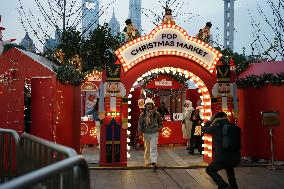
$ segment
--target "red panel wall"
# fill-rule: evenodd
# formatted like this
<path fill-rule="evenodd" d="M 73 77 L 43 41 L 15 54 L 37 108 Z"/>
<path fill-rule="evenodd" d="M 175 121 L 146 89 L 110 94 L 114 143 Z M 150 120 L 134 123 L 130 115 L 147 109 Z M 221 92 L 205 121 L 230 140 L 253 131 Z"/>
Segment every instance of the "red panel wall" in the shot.
<path fill-rule="evenodd" d="M 242 154 L 245 156 L 250 156 L 258 158 L 271 159 L 270 144 L 269 127 L 262 126 L 261 121 L 261 111 L 279 111 L 280 115 L 280 127 L 274 127 L 274 143 L 275 159 L 284 161 L 284 149 L 283 151 L 284 143 L 284 102 L 283 103 L 284 85 L 278 86 L 267 85 L 261 88 L 256 88 L 238 89 L 239 105 L 239 109 L 240 115 L 238 123 L 242 129 Z"/>
<path fill-rule="evenodd" d="M 56 100 L 54 109 L 55 113 L 54 121 L 56 122 L 56 129 L 55 127 L 56 135 L 56 142 L 60 144 L 68 146 L 75 149 L 79 154 L 80 150 L 80 142 L 81 116 L 81 90 L 80 86 L 63 85 L 57 82 L 56 86 Z"/>
<path fill-rule="evenodd" d="M 32 92 L 31 105 L 31 118 L 32 122 L 31 127 L 31 134 L 54 142 L 53 133 L 53 116 L 52 118 L 53 112 L 53 108 L 54 96 L 53 98 L 54 90 L 51 88 L 55 88 L 55 84 L 54 79 L 50 78 L 33 78 L 31 81 Z"/>

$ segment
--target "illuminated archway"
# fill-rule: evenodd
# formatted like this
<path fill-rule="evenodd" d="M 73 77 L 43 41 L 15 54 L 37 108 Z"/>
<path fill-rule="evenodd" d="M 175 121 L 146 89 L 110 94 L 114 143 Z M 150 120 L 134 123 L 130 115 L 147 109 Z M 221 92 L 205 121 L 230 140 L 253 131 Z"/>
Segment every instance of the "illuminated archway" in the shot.
<path fill-rule="evenodd" d="M 204 120 L 208 120 L 211 115 L 211 96 L 213 87 L 216 83 L 217 79 L 215 69 L 218 62 L 222 56 L 222 54 L 208 44 L 194 37 L 189 36 L 185 30 L 179 26 L 175 25 L 161 25 L 154 29 L 149 35 L 143 36 L 128 42 L 117 50 L 115 52 L 118 58 L 118 63 L 122 65 L 121 77 L 121 81 L 124 85 L 126 89 L 126 93 L 129 99 L 128 103 L 131 103 L 130 99 L 131 99 L 130 91 L 134 90 L 133 85 L 139 81 L 139 77 L 152 71 L 158 69 L 171 69 L 175 70 L 177 74 L 183 74 L 195 83 L 199 89 L 198 91 L 201 95 L 203 106 L 203 112 Z M 210 147 L 212 146 L 203 146 L 208 149 L 203 152 L 209 157 L 213 156 Z M 211 142 L 212 138 L 206 136 L 205 141 Z M 126 142 L 130 142 L 129 138 Z M 126 156 L 130 156 L 128 152 Z M 129 146 L 126 147 L 129 151 Z"/>
<path fill-rule="evenodd" d="M 207 120 L 209 120 L 212 114 L 211 109 L 211 100 L 209 91 L 207 87 L 203 81 L 197 76 L 188 70 L 172 67 L 164 67 L 160 68 L 156 68 L 151 70 L 143 74 L 134 82 L 132 86 L 128 92 L 128 100 L 129 98 L 128 104 L 129 104 L 133 103 L 131 101 L 132 95 L 129 93 L 135 90 L 133 89 L 143 80 L 142 78 L 146 76 L 150 76 L 157 73 L 166 74 L 170 72 L 170 71 L 174 73 L 178 74 L 186 78 L 192 82 L 196 84 L 194 85 L 198 88 L 198 92 L 202 101 L 202 104 L 200 104 L 204 107 L 200 110 L 202 114 L 202 119 Z M 167 130 L 163 130 L 162 135 L 168 136 L 170 133 L 170 131 L 166 129 Z M 213 154 L 207 151 L 203 152 L 206 153 L 209 157 Z M 127 131 L 128 136 L 130 135 L 130 131 Z M 127 146 L 128 151 L 129 150 L 131 146 Z M 130 153 L 127 153 L 128 157 L 130 157 Z M 129 122 L 128 124 L 129 128 L 131 125 Z M 129 108 L 128 113 L 132 110 Z M 128 137 L 127 141 L 130 142 L 130 140 Z M 127 118 L 131 119 L 131 115 Z M 212 140 L 210 139 L 208 138 L 208 140 Z"/>

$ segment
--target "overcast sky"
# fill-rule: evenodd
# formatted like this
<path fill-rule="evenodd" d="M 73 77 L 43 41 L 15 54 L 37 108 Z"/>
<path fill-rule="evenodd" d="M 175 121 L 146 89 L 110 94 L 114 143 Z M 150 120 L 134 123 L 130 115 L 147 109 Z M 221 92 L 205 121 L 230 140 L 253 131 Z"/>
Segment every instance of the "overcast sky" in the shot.
<path fill-rule="evenodd" d="M 223 45 L 224 9 L 224 4 L 223 0 L 186 0 L 183 2 L 187 2 L 181 10 L 179 10 L 183 16 L 175 18 L 177 24 L 181 25 L 185 29 L 187 30 L 190 35 L 195 36 L 199 29 L 203 27 L 207 21 L 211 21 L 213 25 L 212 31 L 214 38 L 219 44 Z M 247 54 L 250 54 L 250 45 L 253 40 L 252 37 L 252 30 L 250 24 L 250 18 L 248 14 L 248 8 L 257 16 L 256 12 L 257 1 L 262 3 L 266 0 L 236 0 L 235 3 L 235 42 L 234 40 L 235 51 L 242 53 L 242 47 L 246 47 L 247 51 Z M 18 0 L 1 0 L 0 9 L 0 13 L 2 16 L 1 26 L 5 26 L 6 30 L 3 34 L 3 39 L 17 38 L 16 43 L 20 43 L 25 34 L 25 32 L 18 19 L 19 15 L 17 9 L 19 6 Z M 110 20 L 113 8 L 114 8 L 116 16 L 121 25 L 121 29 L 125 26 L 124 22 L 128 16 L 128 7 L 129 0 L 116 0 L 116 2 L 107 8 L 100 20 L 101 24 Z M 142 7 L 148 11 L 143 11 L 150 15 L 151 17 L 150 10 L 160 15 L 163 10 L 161 5 L 163 5 L 157 1 L 149 0 L 142 0 Z M 150 20 L 142 13 L 142 28 L 144 29 L 144 33 L 148 33 L 155 27 Z M 39 14 L 38 10 L 34 3 L 34 0 L 21 0 L 26 8 L 31 8 L 35 15 Z M 101 7 L 106 5 L 112 0 L 101 0 Z M 192 19 L 189 19 L 188 13 L 192 13 L 194 15 L 200 15 Z M 30 37 L 36 41 L 35 37 L 31 33 Z M 42 50 L 41 46 L 37 41 L 36 45 Z M 174 16 L 177 13 L 173 12 Z M 166 0 L 162 0 L 163 3 Z M 76 1 L 81 2 L 81 0 Z"/>

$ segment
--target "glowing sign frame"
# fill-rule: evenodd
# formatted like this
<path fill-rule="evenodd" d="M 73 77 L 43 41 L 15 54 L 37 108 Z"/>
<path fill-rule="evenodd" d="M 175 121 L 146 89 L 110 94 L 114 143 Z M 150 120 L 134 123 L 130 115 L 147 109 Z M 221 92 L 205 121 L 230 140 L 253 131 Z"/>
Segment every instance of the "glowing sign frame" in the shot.
<path fill-rule="evenodd" d="M 140 37 L 128 42 L 115 51 L 115 53 L 122 65 L 123 69 L 125 73 L 134 66 L 139 63 L 143 61 L 152 57 L 166 55 L 171 55 L 183 57 L 193 61 L 205 68 L 208 72 L 213 73 L 217 63 L 222 56 L 223 55 L 214 48 L 208 44 L 198 39 L 188 35 L 184 29 L 179 26 L 175 25 L 161 25 L 156 28 L 148 35 Z"/>

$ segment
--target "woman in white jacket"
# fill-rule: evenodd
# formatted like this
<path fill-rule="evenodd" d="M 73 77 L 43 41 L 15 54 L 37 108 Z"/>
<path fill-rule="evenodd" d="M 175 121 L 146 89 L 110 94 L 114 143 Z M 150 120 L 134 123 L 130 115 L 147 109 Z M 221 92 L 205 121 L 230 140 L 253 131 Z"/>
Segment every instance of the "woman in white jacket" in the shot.
<path fill-rule="evenodd" d="M 190 119 L 192 113 L 194 109 L 192 106 L 192 102 L 189 100 L 185 100 L 183 109 L 183 113 L 182 128 L 183 138 L 188 140 L 187 142 L 187 146 L 186 150 L 189 150 L 190 148 L 190 139 L 192 127 L 192 121 Z"/>

